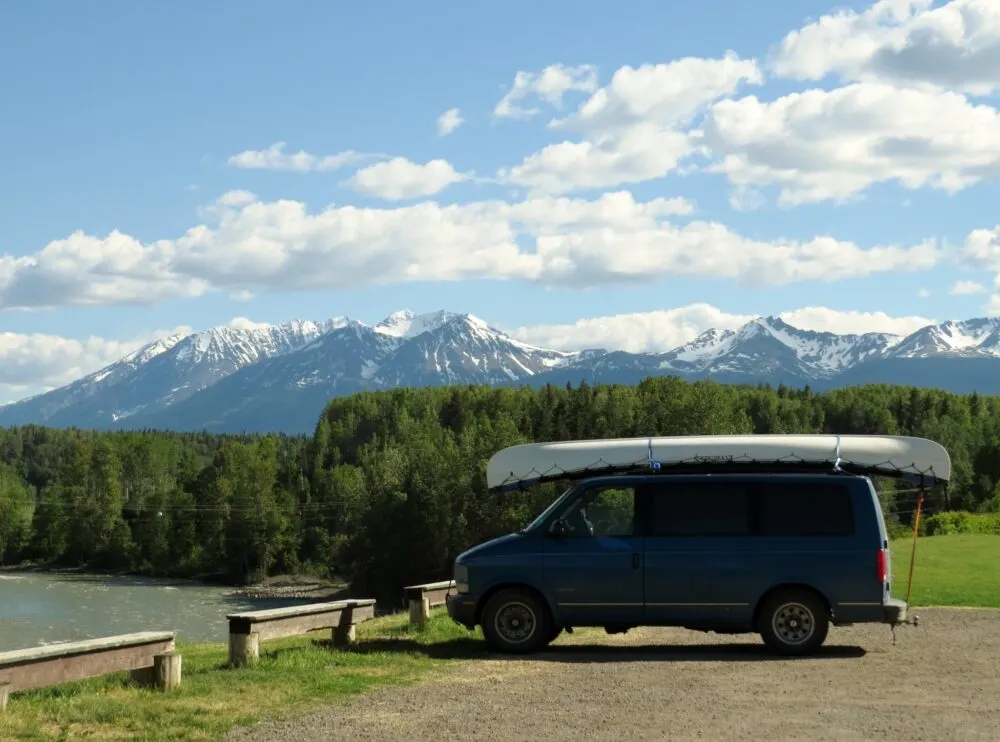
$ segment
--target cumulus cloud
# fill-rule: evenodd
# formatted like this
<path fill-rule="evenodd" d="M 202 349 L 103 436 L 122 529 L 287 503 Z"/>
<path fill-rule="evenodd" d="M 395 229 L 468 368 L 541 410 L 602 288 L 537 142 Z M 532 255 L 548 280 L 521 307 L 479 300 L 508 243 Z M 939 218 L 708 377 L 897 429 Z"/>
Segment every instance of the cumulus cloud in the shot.
<path fill-rule="evenodd" d="M 787 35 L 774 52 L 772 64 L 777 75 L 800 80 L 820 80 L 832 72 L 847 80 L 879 81 L 959 90 L 977 95 L 985 95 L 1000 90 L 1000 4 L 993 0 L 953 0 L 934 7 L 934 0 L 880 0 L 864 11 L 842 10 L 822 17 Z"/>
<path fill-rule="evenodd" d="M 954 295 L 973 295 L 987 292 L 986 288 L 981 284 L 977 282 L 969 280 L 957 281 L 950 289 L 950 293 Z"/>
<path fill-rule="evenodd" d="M 741 59 L 731 52 L 719 59 L 686 58 L 663 64 L 622 67 L 615 72 L 607 86 L 598 89 L 571 114 L 550 123 L 551 129 L 576 134 L 581 138 L 549 145 L 527 157 L 518 165 L 500 170 L 498 176 L 504 181 L 540 192 L 560 194 L 582 189 L 602 188 L 641 182 L 661 177 L 678 168 L 679 163 L 698 149 L 699 133 L 684 128 L 713 101 L 732 93 L 743 83 L 760 84 L 763 78 L 755 61 Z"/>
<path fill-rule="evenodd" d="M 719 101 L 713 105 L 704 122 L 704 144 L 717 157 L 710 169 L 724 174 L 735 188 L 774 186 L 780 190 L 779 202 L 789 206 L 827 200 L 842 201 L 856 196 L 876 183 L 895 182 L 909 189 L 928 187 L 953 193 L 1000 172 L 1000 113 L 988 105 L 972 105 L 964 96 L 951 92 L 906 89 L 883 83 L 856 83 L 832 90 L 814 89 L 765 102 L 754 96 Z"/>
<path fill-rule="evenodd" d="M 529 118 L 540 112 L 537 107 L 528 108 L 518 104 L 530 98 L 537 98 L 557 108 L 561 107 L 565 94 L 572 91 L 583 92 L 591 92 L 597 89 L 598 84 L 596 67 L 592 65 L 570 66 L 559 64 L 554 64 L 545 68 L 540 72 L 518 71 L 509 90 L 495 106 L 494 116 L 498 118 Z"/>
<path fill-rule="evenodd" d="M 511 335 L 525 342 L 545 347 L 576 350 L 597 347 L 632 352 L 661 352 L 673 349 L 692 340 L 707 329 L 735 329 L 752 320 L 755 315 L 726 312 L 708 303 L 698 303 L 674 309 L 585 318 L 572 323 L 528 326 L 512 330 Z M 859 334 L 877 332 L 906 335 L 935 322 L 931 319 L 917 316 L 894 317 L 882 312 L 841 311 L 822 307 L 807 307 L 780 313 L 779 318 L 799 329 L 844 334 Z"/>
<path fill-rule="evenodd" d="M 40 391 L 57 387 L 94 372 L 118 360 L 153 340 L 178 333 L 187 334 L 193 331 L 187 325 L 170 329 L 154 330 L 126 340 L 118 340 L 92 336 L 82 340 L 38 333 L 26 334 L 0 331 L 0 404 L 18 399 L 34 390 Z"/>
<path fill-rule="evenodd" d="M 691 211 L 689 201 L 661 198 L 638 202 L 629 192 L 611 192 L 593 200 L 543 196 L 512 203 L 497 200 L 445 205 L 429 201 L 392 209 L 331 206 L 311 214 L 304 203 L 288 200 L 216 205 L 215 224 L 194 226 L 178 238 L 144 244 L 117 232 L 104 239 L 77 233 L 67 240 L 55 241 L 33 256 L 0 258 L 0 308 L 139 303 L 218 291 L 334 290 L 417 281 L 477 279 L 517 279 L 549 286 L 597 286 L 662 278 L 703 277 L 734 280 L 746 285 L 775 286 L 804 281 L 832 281 L 889 272 L 928 270 L 937 264 L 943 250 L 932 240 L 909 246 L 885 245 L 866 247 L 825 235 L 801 241 L 749 239 L 718 223 L 699 219 L 679 226 L 669 218 Z"/>
<path fill-rule="evenodd" d="M 442 159 L 434 159 L 424 164 L 414 163 L 405 158 L 397 157 L 385 162 L 380 162 L 357 171 L 345 184 L 362 194 L 390 200 L 397 200 L 429 196 L 437 193 L 449 186 L 469 179 L 471 174 L 457 172 L 451 164 Z"/>
<path fill-rule="evenodd" d="M 445 136 L 455 131 L 464 121 L 461 115 L 459 108 L 451 108 L 443 113 L 437 120 L 437 130 L 439 136 Z"/>
<path fill-rule="evenodd" d="M 347 150 L 332 155 L 318 156 L 301 150 L 295 153 L 285 153 L 286 142 L 280 141 L 263 150 L 248 150 L 227 158 L 230 166 L 242 169 L 257 169 L 283 171 L 312 172 L 323 172 L 336 170 L 373 156 Z"/>

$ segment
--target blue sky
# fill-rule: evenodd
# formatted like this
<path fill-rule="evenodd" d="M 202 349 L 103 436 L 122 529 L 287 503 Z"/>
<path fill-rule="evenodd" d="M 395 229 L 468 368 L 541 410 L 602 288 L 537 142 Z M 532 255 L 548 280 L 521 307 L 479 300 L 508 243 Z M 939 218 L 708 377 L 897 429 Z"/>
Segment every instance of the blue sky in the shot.
<path fill-rule="evenodd" d="M 779 0 L 764 5 L 729 2 L 364 3 L 290 2 L 60 3 L 19 1 L 0 8 L 0 307 L 0 404 L 96 369 L 161 331 L 222 325 L 239 316 L 262 322 L 347 315 L 372 324 L 395 309 L 468 311 L 533 340 L 593 344 L 592 325 L 573 336 L 572 322 L 605 317 L 603 344 L 650 348 L 672 344 L 719 318 L 785 313 L 819 329 L 905 329 L 926 321 L 983 316 L 991 305 L 996 269 L 1000 150 L 998 39 L 988 36 L 993 10 L 985 0 L 896 0 L 880 4 Z M 320 158 L 350 151 L 363 154 L 337 169 L 310 171 L 236 167 L 230 159 L 244 152 L 264 152 L 278 143 Z M 529 82 L 517 105 L 538 111 L 531 117 L 497 116 L 496 109 L 522 71 Z M 555 65 L 576 84 L 546 98 L 532 82 Z M 618 68 L 664 65 L 644 77 L 603 92 Z M 376 210 L 372 223 L 336 214 L 320 224 L 314 214 L 351 206 Z M 441 188 L 426 164 L 437 159 L 466 177 Z M 584 218 L 555 223 L 553 199 L 571 199 Z M 607 192 L 625 195 L 631 205 L 612 214 L 595 205 Z M 457 107 L 463 123 L 445 136 L 437 131 L 437 117 Z M 607 92 L 613 103 L 590 119 L 576 111 Z M 638 214 L 655 199 L 684 199 L 687 211 L 674 206 Z M 359 169 L 392 163 L 359 186 L 349 181 Z M 810 29 L 809 22 L 837 11 L 836 23 Z M 470 215 L 469 204 L 492 203 L 483 219 Z M 300 203 L 304 218 L 289 216 L 281 201 Z M 684 57 L 708 61 L 700 67 L 668 66 Z M 615 316 L 673 311 L 614 324 Z M 789 242 L 806 247 L 789 257 L 779 247 Z M 948 35 L 954 18 L 964 18 L 964 32 Z M 79 232 L 85 239 L 42 252 Z M 923 43 L 938 33 L 951 47 Z M 892 255 L 867 252 L 882 245 L 896 248 Z M 812 102 L 788 98 L 811 89 Z M 730 50 L 739 60 L 720 72 Z M 528 228 L 510 225 L 530 212 Z M 781 42 L 801 28 L 799 43 Z"/>

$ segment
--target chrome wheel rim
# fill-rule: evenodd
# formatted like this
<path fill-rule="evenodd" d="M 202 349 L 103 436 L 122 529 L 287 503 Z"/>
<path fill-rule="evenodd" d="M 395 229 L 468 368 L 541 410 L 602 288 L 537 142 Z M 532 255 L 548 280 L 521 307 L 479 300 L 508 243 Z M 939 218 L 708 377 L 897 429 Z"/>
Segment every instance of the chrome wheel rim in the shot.
<path fill-rule="evenodd" d="M 811 610 L 802 603 L 785 603 L 776 610 L 772 619 L 772 628 L 776 636 L 784 643 L 790 645 L 799 645 L 809 640 L 815 631 L 815 618 Z"/>
<path fill-rule="evenodd" d="M 506 642 L 513 644 L 519 644 L 529 641 L 536 631 L 537 623 L 533 612 L 530 607 L 520 602 L 510 602 L 503 605 L 496 613 L 494 620 L 494 627 L 498 635 L 502 637 Z"/>

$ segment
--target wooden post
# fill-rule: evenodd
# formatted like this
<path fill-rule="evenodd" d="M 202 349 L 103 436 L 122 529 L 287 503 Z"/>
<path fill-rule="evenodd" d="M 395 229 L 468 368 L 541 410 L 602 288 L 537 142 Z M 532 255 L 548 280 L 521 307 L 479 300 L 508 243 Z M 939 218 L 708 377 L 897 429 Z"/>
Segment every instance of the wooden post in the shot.
<path fill-rule="evenodd" d="M 0 681 L 0 711 L 4 711 L 6 708 L 9 696 L 9 689 L 10 685 L 9 681 Z"/>
<path fill-rule="evenodd" d="M 157 689 L 164 691 L 173 690 L 181 686 L 182 655 L 175 651 L 169 651 L 154 656 L 153 672 L 154 676 L 154 684 Z"/>
<path fill-rule="evenodd" d="M 409 621 L 411 626 L 424 626 L 429 618 L 430 612 L 429 599 L 424 596 L 419 599 L 411 599 L 409 605 Z"/>
<path fill-rule="evenodd" d="M 256 632 L 251 632 L 247 634 L 230 633 L 229 642 L 229 662 L 231 666 L 238 667 L 251 664 L 259 658 L 259 634 Z"/>

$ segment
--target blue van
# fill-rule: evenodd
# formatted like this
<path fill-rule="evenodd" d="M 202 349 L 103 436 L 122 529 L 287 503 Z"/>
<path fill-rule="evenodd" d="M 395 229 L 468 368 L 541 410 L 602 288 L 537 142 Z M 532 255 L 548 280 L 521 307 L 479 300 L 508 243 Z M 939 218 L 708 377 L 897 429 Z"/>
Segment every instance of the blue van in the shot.
<path fill-rule="evenodd" d="M 908 623 L 906 602 L 891 597 L 891 567 L 887 529 L 874 486 L 868 476 L 834 470 L 828 472 L 706 473 L 645 473 L 588 477 L 570 487 L 523 530 L 483 543 L 459 555 L 454 566 L 455 592 L 447 597 L 448 616 L 471 630 L 480 625 L 490 649 L 507 653 L 529 653 L 543 648 L 563 631 L 578 626 L 602 626 L 611 634 L 642 626 L 670 626 L 721 633 L 759 633 L 767 648 L 780 655 L 807 655 L 821 648 L 830 627 L 868 622 Z"/>

